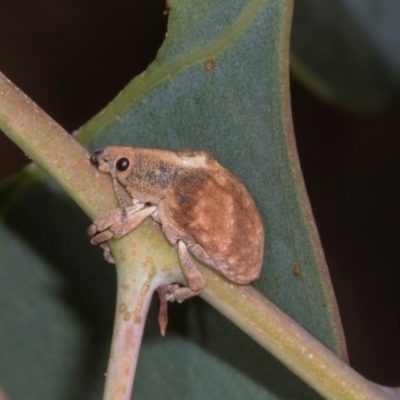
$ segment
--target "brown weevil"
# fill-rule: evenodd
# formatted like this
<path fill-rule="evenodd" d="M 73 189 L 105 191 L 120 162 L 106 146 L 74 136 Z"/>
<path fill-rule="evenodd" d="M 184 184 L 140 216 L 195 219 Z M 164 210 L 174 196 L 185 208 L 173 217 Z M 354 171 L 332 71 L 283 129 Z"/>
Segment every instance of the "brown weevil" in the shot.
<path fill-rule="evenodd" d="M 259 213 L 251 196 L 239 179 L 221 165 L 210 152 L 183 150 L 179 152 L 140 148 L 108 146 L 94 152 L 89 161 L 100 171 L 111 175 L 116 193 L 120 201 L 121 207 L 107 212 L 98 217 L 88 229 L 92 244 L 102 244 L 106 259 L 112 263 L 113 259 L 105 242 L 111 238 L 120 238 L 136 228 L 146 217 L 150 216 L 161 225 L 161 229 L 170 243 L 177 246 L 182 271 L 188 286 L 170 285 L 166 287 L 166 300 L 180 302 L 201 292 L 205 285 L 205 280 L 193 261 L 192 256 L 219 272 L 231 281 L 240 284 L 248 284 L 259 276 L 263 260 L 264 238 L 264 229 Z M 123 186 L 132 199 L 132 205 L 126 208 L 118 191 L 117 181 Z"/>

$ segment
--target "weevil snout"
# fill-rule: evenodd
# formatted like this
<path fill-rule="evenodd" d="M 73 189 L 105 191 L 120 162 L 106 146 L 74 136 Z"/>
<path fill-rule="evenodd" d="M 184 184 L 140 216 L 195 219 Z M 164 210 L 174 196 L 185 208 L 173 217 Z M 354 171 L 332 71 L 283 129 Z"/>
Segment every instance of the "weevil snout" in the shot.
<path fill-rule="evenodd" d="M 96 150 L 90 158 L 90 163 L 95 166 L 98 167 L 99 167 L 100 162 L 99 159 L 102 155 L 104 151 L 102 150 L 104 149 L 98 149 L 100 150 Z"/>

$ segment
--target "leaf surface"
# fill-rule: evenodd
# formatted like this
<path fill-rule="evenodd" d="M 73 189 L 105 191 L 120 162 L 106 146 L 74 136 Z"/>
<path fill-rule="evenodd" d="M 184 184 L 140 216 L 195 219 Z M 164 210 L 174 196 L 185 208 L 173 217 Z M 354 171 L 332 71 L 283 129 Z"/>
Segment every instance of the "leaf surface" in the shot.
<path fill-rule="evenodd" d="M 310 0 L 297 0 L 294 12 L 291 42 L 291 60 L 295 74 L 317 94 L 327 100 L 358 110 L 369 110 L 382 106 L 394 93 L 400 81 L 400 25 L 397 20 L 400 13 L 400 3 L 396 0 L 371 0 L 367 2 L 361 2 L 350 0 L 328 0 L 321 2 Z"/>

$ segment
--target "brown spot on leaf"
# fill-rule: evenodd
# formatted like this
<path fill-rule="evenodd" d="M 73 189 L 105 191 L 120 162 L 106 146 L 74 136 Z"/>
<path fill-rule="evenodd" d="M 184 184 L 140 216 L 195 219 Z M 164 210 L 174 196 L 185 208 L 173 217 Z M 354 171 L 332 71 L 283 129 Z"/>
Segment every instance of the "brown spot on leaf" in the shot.
<path fill-rule="evenodd" d="M 302 271 L 301 270 L 298 266 L 294 266 L 292 272 L 295 277 L 298 277 L 302 275 Z"/>
<path fill-rule="evenodd" d="M 204 64 L 204 65 L 206 69 L 207 70 L 209 71 L 213 69 L 214 68 L 214 64 L 212 60 L 207 60 Z"/>

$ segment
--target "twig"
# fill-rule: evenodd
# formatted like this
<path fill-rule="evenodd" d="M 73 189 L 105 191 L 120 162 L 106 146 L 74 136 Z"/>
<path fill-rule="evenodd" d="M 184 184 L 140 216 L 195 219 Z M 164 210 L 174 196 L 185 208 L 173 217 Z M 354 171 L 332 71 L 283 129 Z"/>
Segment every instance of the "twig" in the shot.
<path fill-rule="evenodd" d="M 203 298 L 233 322 L 325 398 L 335 400 L 357 399 L 384 400 L 399 398 L 390 396 L 379 386 L 369 381 L 363 377 L 323 345 L 303 328 L 262 295 L 250 286 L 237 286 L 223 279 L 215 280 L 213 272 L 202 267 L 202 273 L 206 278 L 207 286 L 202 294 Z M 234 289 L 234 295 L 231 294 Z"/>

